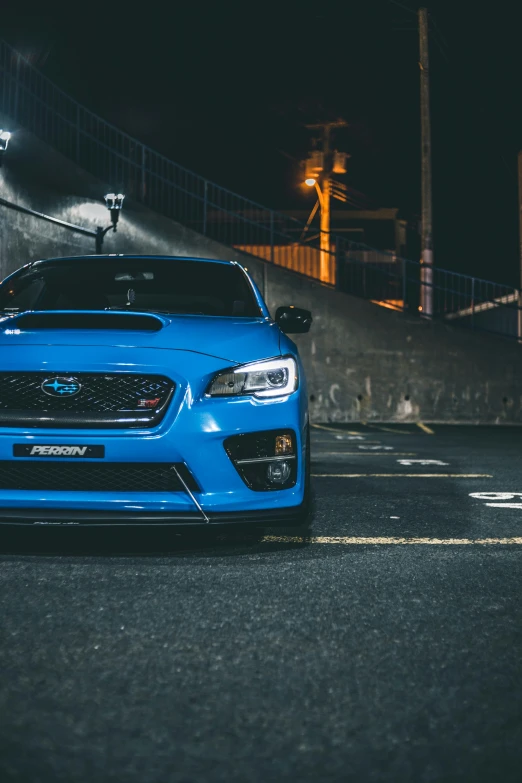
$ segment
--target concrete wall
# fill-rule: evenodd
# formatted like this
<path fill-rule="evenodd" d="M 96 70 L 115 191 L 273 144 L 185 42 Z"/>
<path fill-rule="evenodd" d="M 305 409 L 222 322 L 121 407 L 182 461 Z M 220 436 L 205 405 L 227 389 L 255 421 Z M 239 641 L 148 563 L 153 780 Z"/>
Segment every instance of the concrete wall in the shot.
<path fill-rule="evenodd" d="M 310 388 L 310 411 L 314 421 L 404 421 L 490 423 L 522 423 L 522 348 L 513 341 L 405 316 L 359 299 L 316 287 L 301 280 L 299 285 L 293 284 L 292 304 L 311 307 L 315 320 L 309 337 L 300 336 L 296 339 L 307 370 Z M 271 308 L 285 297 L 289 284 L 281 273 L 272 276 L 269 269 L 268 303 Z"/>
<path fill-rule="evenodd" d="M 315 320 L 310 335 L 296 337 L 308 377 L 311 415 L 315 422 L 393 421 L 522 423 L 522 348 L 515 343 L 440 323 L 431 323 L 383 309 L 374 304 L 330 290 L 299 275 L 235 251 L 206 238 L 131 201 L 126 201 L 117 234 L 107 234 L 104 252 L 182 255 L 238 260 L 250 270 L 264 294 L 272 313 L 280 304 L 293 304 L 311 309 Z M 91 228 L 108 224 L 108 213 L 100 199 L 111 184 L 98 182 L 22 129 L 16 129 L 0 174 L 0 197 L 65 220 Z M 0 206 L 0 277 L 33 259 L 55 256 L 94 253 L 94 240 L 38 219 Z M 0 117 L 0 126 L 13 127 L 8 121 Z"/>

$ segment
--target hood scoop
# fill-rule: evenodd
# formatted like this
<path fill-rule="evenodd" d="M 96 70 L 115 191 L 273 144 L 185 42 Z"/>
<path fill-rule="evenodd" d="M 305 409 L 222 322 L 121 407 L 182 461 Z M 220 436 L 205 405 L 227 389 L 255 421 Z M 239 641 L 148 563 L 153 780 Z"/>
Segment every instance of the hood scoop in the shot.
<path fill-rule="evenodd" d="M 42 312 L 28 313 L 10 318 L 3 323 L 4 328 L 10 329 L 14 328 L 26 331 L 55 329 L 66 330 L 109 330 L 158 332 L 163 328 L 164 322 L 154 315 L 113 312 Z"/>

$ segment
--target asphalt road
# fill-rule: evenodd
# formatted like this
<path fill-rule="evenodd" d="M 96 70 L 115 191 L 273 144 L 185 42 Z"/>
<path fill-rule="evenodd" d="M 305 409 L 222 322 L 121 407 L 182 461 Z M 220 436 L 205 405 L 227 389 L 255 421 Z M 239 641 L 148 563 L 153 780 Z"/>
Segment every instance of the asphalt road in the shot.
<path fill-rule="evenodd" d="M 522 777 L 522 522 L 521 429 L 433 426 L 434 435 L 413 425 L 382 428 L 313 429 L 316 512 L 312 538 L 305 542 L 276 534 L 262 541 L 239 536 L 218 541 L 155 532 L 25 529 L 3 537 L 0 564 L 0 780 L 149 783 L 321 781 L 519 781 Z"/>

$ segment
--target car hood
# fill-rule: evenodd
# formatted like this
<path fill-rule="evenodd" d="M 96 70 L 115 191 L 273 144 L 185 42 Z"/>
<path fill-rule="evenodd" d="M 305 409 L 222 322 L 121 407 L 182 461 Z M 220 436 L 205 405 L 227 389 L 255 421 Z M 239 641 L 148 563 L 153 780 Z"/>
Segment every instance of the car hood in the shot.
<path fill-rule="evenodd" d="M 3 346 L 41 345 L 127 347 L 190 351 L 239 364 L 280 355 L 280 331 L 276 324 L 263 318 L 245 318 L 190 315 L 165 315 L 161 314 L 82 311 L 42 311 L 24 313 L 0 319 L 0 352 Z"/>

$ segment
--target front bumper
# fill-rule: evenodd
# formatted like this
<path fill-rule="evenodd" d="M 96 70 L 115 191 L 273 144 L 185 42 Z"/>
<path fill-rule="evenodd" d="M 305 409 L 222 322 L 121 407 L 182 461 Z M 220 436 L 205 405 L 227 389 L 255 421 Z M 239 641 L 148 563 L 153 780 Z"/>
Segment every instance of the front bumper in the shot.
<path fill-rule="evenodd" d="M 156 373 L 170 377 L 177 383 L 175 392 L 161 424 L 149 429 L 62 429 L 23 427 L 0 428 L 0 461 L 20 461 L 12 455 L 14 444 L 104 446 L 105 456 L 102 460 L 89 459 L 89 463 L 185 463 L 201 490 L 193 493 L 197 502 L 186 492 L 90 491 L 0 489 L 0 524 L 22 524 L 24 519 L 30 524 L 87 524 L 174 524 L 178 525 L 217 524 L 293 524 L 300 517 L 304 494 L 304 448 L 307 423 L 306 394 L 304 382 L 297 391 L 285 398 L 271 400 L 242 397 L 227 399 L 207 399 L 202 393 L 213 375 L 227 364 L 220 359 L 198 355 L 189 375 L 198 379 L 192 384 L 171 369 L 176 352 L 165 351 L 154 353 L 162 360 L 151 364 L 151 351 L 141 352 L 143 357 L 129 351 L 126 367 L 135 372 Z M 295 431 L 298 473 L 295 485 L 288 489 L 264 492 L 254 491 L 246 486 L 225 450 L 224 441 L 232 435 L 278 429 Z M 70 361 L 66 365 L 53 346 L 51 371 L 75 371 Z M 100 365 L 93 361 L 87 363 L 84 349 L 82 365 L 84 371 L 115 371 L 115 363 Z M 29 462 L 72 462 L 66 457 L 31 457 Z M 122 364 L 128 349 L 118 348 L 118 356 Z"/>

